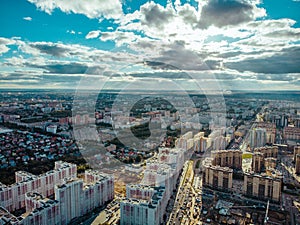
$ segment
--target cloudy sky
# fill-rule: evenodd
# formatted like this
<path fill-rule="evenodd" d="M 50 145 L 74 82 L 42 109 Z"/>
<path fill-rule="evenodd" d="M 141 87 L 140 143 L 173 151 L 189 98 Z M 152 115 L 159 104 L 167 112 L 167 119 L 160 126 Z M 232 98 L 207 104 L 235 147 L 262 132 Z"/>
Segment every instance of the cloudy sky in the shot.
<path fill-rule="evenodd" d="M 195 83 L 212 88 L 218 85 L 223 90 L 300 90 L 300 0 L 175 0 L 170 1 L 122 0 L 1 0 L 0 8 L 0 88 L 60 88 L 99 88 L 104 81 L 106 88 L 123 88 L 126 84 L 133 88 L 154 87 L 158 84 L 162 87 L 189 89 L 198 89 Z"/>

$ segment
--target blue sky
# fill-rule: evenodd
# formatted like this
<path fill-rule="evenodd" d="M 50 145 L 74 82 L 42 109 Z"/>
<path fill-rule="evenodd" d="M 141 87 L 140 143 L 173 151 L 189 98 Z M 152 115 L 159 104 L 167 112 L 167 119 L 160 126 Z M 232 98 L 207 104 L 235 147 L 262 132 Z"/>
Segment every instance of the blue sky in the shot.
<path fill-rule="evenodd" d="M 217 84 L 223 90 L 299 90 L 300 84 L 300 26 L 300 1 L 294 0 L 188 0 L 184 1 L 176 0 L 171 1 L 95 0 L 86 1 L 48 0 L 3 0 L 0 4 L 0 88 L 97 88 L 98 83 L 106 82 L 107 88 L 121 88 L 125 85 L 143 87 L 157 87 L 157 83 L 166 88 L 171 81 L 186 89 L 196 88 L 192 83 L 201 82 L 205 88 L 213 89 Z M 181 76 L 183 71 L 189 76 Z"/>

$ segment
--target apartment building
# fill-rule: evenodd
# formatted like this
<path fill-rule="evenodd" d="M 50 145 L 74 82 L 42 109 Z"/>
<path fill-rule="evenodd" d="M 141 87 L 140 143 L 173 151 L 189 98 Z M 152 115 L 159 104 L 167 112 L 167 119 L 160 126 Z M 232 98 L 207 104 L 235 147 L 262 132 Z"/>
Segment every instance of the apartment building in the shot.
<path fill-rule="evenodd" d="M 253 172 L 249 173 L 245 173 L 244 176 L 244 182 L 243 189 L 244 195 L 251 197 L 259 198 L 260 199 L 271 200 L 275 202 L 280 202 L 281 198 L 282 190 L 282 176 L 279 174 L 274 174 L 270 175 L 264 174 L 257 174 Z"/>
<path fill-rule="evenodd" d="M 215 151 L 212 151 L 211 154 L 212 160 L 213 158 L 212 164 L 213 166 L 228 167 L 234 169 L 242 169 L 242 151 L 238 150 L 219 150 Z"/>
<path fill-rule="evenodd" d="M 223 167 L 210 165 L 206 165 L 204 170 L 203 181 L 203 185 L 206 186 L 216 189 L 227 191 L 229 191 L 232 189 L 233 175 L 233 171 L 231 168 L 227 167 Z"/>

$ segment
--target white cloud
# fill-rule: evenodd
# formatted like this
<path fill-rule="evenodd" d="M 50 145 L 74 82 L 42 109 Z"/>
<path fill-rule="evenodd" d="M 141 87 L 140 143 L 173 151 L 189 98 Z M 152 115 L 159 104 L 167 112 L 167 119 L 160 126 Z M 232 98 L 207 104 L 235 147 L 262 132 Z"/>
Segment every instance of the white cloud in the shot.
<path fill-rule="evenodd" d="M 117 0 L 90 0 L 86 1 L 80 0 L 65 1 L 61 0 L 50 0 L 52 1 L 44 0 L 27 0 L 36 5 L 38 9 L 42 10 L 51 15 L 54 9 L 59 9 L 63 12 L 68 13 L 82 14 L 90 18 L 99 18 L 104 17 L 108 19 L 119 19 L 123 14 L 121 1 Z"/>
<path fill-rule="evenodd" d="M 14 42 L 16 42 L 14 38 L 11 39 L 7 38 L 0 37 L 0 45 L 12 45 L 16 43 Z"/>
<path fill-rule="evenodd" d="M 16 41 L 13 39 L 4 38 L 0 37 L 0 55 L 2 55 L 2 54 L 7 52 L 11 49 L 10 48 L 6 46 L 11 45 L 15 44 Z"/>
<path fill-rule="evenodd" d="M 75 34 L 77 33 L 73 30 L 67 30 L 67 33 L 74 34 Z"/>
<path fill-rule="evenodd" d="M 2 55 L 4 53 L 8 52 L 10 49 L 5 45 L 0 45 L 0 55 Z"/>
<path fill-rule="evenodd" d="M 32 18 L 30 17 L 23 17 L 24 20 L 28 21 L 32 21 Z"/>
<path fill-rule="evenodd" d="M 109 67 L 118 72 L 119 68 L 132 64 L 149 68 L 157 74 L 141 76 L 133 76 L 136 80 L 141 80 L 147 84 L 146 79 L 161 79 L 159 72 L 180 69 L 190 72 L 195 71 L 199 72 L 199 79 L 209 80 L 210 74 L 215 74 L 218 80 L 228 89 L 258 88 L 262 87 L 286 85 L 300 85 L 299 76 L 295 78 L 286 75 L 299 72 L 298 65 L 299 46 L 295 46 L 300 39 L 300 29 L 293 27 L 297 21 L 289 19 L 278 19 L 274 20 L 262 18 L 267 14 L 257 0 L 199 0 L 197 8 L 188 3 L 182 4 L 181 0 L 176 0 L 174 4 L 168 1 L 167 6 L 163 6 L 150 0 L 133 13 L 123 15 L 121 1 L 97 0 L 86 1 L 76 0 L 71 1 L 57 0 L 27 0 L 33 3 L 40 9 L 50 14 L 56 9 L 69 13 L 83 14 L 90 18 L 95 18 L 100 22 L 105 18 L 115 19 L 113 27 L 107 27 L 104 32 L 96 29 L 84 34 L 86 39 L 92 39 L 99 38 L 99 41 L 114 41 L 116 48 L 112 51 L 105 51 L 81 45 L 70 45 L 59 42 L 31 42 L 14 39 L 0 38 L 0 54 L 9 51 L 9 45 L 17 45 L 19 56 L 5 60 L 7 66 L 20 69 L 29 68 L 49 75 L 56 74 L 55 83 L 64 83 L 69 75 L 83 74 L 87 68 Z M 67 30 L 71 34 L 82 34 L 71 30 Z M 93 71 L 85 72 L 90 76 Z M 173 80 L 173 76 L 165 79 Z M 124 82 L 119 76 L 118 81 Z M 291 70 L 280 69 L 286 67 Z"/>
<path fill-rule="evenodd" d="M 118 47 L 124 44 L 132 43 L 140 39 L 141 39 L 141 37 L 137 35 L 132 32 L 124 31 L 116 31 L 114 32 L 101 32 L 100 37 L 101 40 L 104 41 L 113 40 L 116 44 L 117 48 Z"/>
<path fill-rule="evenodd" d="M 97 38 L 100 34 L 100 30 L 93 30 L 95 31 L 91 31 L 84 37 L 87 39 L 92 39 Z"/>

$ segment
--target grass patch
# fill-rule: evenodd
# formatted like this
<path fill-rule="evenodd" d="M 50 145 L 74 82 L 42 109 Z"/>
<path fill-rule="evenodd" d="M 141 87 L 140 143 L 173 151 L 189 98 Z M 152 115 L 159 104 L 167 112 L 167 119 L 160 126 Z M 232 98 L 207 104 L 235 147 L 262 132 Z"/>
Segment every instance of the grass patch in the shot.
<path fill-rule="evenodd" d="M 248 159 L 252 158 L 252 154 L 250 153 L 245 153 L 242 155 L 242 159 Z"/>

